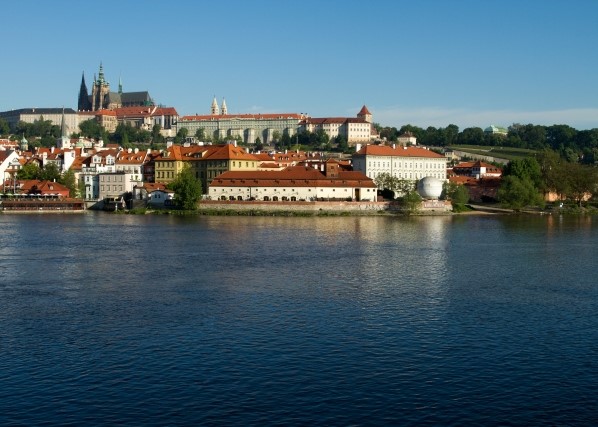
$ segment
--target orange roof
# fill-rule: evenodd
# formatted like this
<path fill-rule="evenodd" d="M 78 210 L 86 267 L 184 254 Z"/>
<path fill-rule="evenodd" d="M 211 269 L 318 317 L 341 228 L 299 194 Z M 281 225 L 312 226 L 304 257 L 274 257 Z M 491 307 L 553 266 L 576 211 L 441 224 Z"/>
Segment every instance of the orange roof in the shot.
<path fill-rule="evenodd" d="M 130 152 L 120 152 L 119 156 L 116 163 L 121 164 L 143 164 L 146 160 L 147 156 L 147 152 L 143 151 L 136 152 L 138 153 L 133 152 L 129 153 Z"/>
<path fill-rule="evenodd" d="M 162 190 L 162 191 L 166 189 L 166 184 L 160 183 L 153 183 L 145 182 L 141 185 L 136 185 L 135 187 L 144 189 L 148 192 L 150 192 L 158 190 Z"/>
<path fill-rule="evenodd" d="M 371 115 L 371 114 L 365 105 L 364 105 L 358 114 L 359 115 Z"/>
<path fill-rule="evenodd" d="M 329 178 L 314 168 L 299 166 L 292 166 L 280 171 L 232 171 L 224 172 L 212 180 L 210 186 L 238 186 L 241 184 L 246 185 L 268 187 L 311 187 L 315 186 L 326 187 L 363 187 L 376 188 L 374 181 L 361 172 L 340 172 L 338 178 Z"/>
<path fill-rule="evenodd" d="M 209 150 L 208 154 L 204 157 L 212 160 L 239 160 L 258 161 L 260 160 L 253 155 L 248 153 L 241 147 L 236 147 L 231 144 L 226 144 L 222 146 L 211 146 L 214 147 L 219 147 L 214 150 Z"/>
<path fill-rule="evenodd" d="M 149 117 L 165 115 L 167 116 L 178 115 L 174 107 L 148 107 L 136 106 L 134 107 L 124 107 L 114 109 L 116 116 L 121 117 Z"/>
<path fill-rule="evenodd" d="M 115 116 L 116 118 L 116 113 L 114 110 L 102 109 L 101 110 L 91 111 L 79 111 L 78 113 L 79 115 L 90 116 Z"/>
<path fill-rule="evenodd" d="M 440 158 L 444 158 L 444 156 L 433 151 L 418 147 L 404 147 L 398 146 L 394 148 L 392 146 L 374 145 L 365 145 L 360 151 L 356 153 L 356 155 L 371 156 L 385 156 L 408 157 Z"/>
<path fill-rule="evenodd" d="M 23 180 L 19 182 L 21 191 L 24 193 L 28 193 L 32 191 L 37 192 L 40 194 L 60 194 L 64 196 L 68 196 L 70 191 L 67 187 L 59 183 L 51 181 L 43 180 Z"/>

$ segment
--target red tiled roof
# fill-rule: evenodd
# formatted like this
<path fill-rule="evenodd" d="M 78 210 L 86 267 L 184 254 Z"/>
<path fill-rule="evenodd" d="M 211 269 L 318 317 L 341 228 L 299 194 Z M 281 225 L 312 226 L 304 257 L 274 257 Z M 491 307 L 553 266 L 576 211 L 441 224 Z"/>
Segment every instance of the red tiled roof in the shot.
<path fill-rule="evenodd" d="M 137 106 L 135 107 L 125 107 L 117 108 L 114 110 L 117 117 L 149 117 L 165 115 L 166 116 L 179 116 L 174 107 L 145 107 Z"/>
<path fill-rule="evenodd" d="M 214 147 L 219 147 L 214 150 L 209 150 L 208 154 L 204 157 L 212 160 L 237 160 L 260 161 L 254 155 L 247 153 L 244 149 L 240 147 L 236 147 L 231 144 L 226 144 L 223 146 L 211 146 Z"/>
<path fill-rule="evenodd" d="M 204 115 L 184 116 L 179 119 L 181 121 L 200 121 L 213 120 L 246 119 L 252 119 L 256 120 L 265 119 L 293 119 L 300 120 L 304 118 L 304 116 L 300 114 L 294 113 L 273 113 L 271 114 L 251 114 L 217 115 Z"/>
<path fill-rule="evenodd" d="M 150 192 L 158 190 L 164 191 L 166 188 L 166 184 L 160 183 L 151 183 L 145 182 L 141 185 L 138 185 L 135 187 L 144 189 L 148 192 Z"/>
<path fill-rule="evenodd" d="M 240 184 L 267 187 L 308 187 L 312 186 L 327 187 L 363 187 L 376 188 L 374 181 L 361 172 L 339 172 L 338 178 L 329 178 L 314 168 L 299 166 L 292 166 L 280 171 L 231 171 L 225 172 L 218 176 L 211 182 L 210 186 L 239 186 Z"/>
<path fill-rule="evenodd" d="M 39 194 L 59 194 L 63 196 L 68 197 L 70 190 L 65 186 L 56 182 L 44 180 L 45 181 L 35 180 L 23 180 L 19 181 L 21 192 L 26 193 L 35 192 Z"/>
<path fill-rule="evenodd" d="M 371 115 L 371 114 L 365 105 L 364 105 L 358 114 L 359 115 Z"/>
<path fill-rule="evenodd" d="M 385 156 L 408 157 L 440 158 L 444 158 L 444 156 L 433 151 L 418 147 L 404 147 L 398 146 L 394 148 L 392 146 L 374 145 L 365 145 L 360 151 L 355 154 L 358 155 Z"/>
<path fill-rule="evenodd" d="M 124 152 L 120 152 L 120 153 L 116 162 L 118 164 L 142 164 L 146 161 L 147 157 L 147 152 L 143 151 L 136 152 L 138 153 L 130 152 L 132 153 Z"/>

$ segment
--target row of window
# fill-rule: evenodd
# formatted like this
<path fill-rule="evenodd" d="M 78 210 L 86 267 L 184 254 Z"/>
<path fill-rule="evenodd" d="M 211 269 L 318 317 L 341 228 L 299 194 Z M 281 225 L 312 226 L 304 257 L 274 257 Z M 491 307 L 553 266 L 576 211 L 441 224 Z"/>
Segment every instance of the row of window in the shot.
<path fill-rule="evenodd" d="M 112 191 L 115 192 L 120 191 L 118 192 L 123 192 L 123 186 L 121 185 L 112 185 Z M 107 191 L 105 192 L 109 192 L 111 187 L 110 185 L 101 185 L 100 187 L 100 191 L 102 192 Z"/>
<path fill-rule="evenodd" d="M 239 188 L 235 191 L 240 192 L 253 192 L 257 193 L 260 192 L 260 189 Z M 222 188 L 221 191 L 222 192 L 234 191 L 232 189 L 228 189 Z M 262 189 L 263 192 L 270 192 L 273 190 L 269 189 Z M 290 188 L 290 192 L 298 192 L 295 188 L 291 189 Z M 286 192 L 287 190 L 288 189 L 284 188 L 280 190 L 283 192 Z M 344 192 L 348 192 L 348 188 L 344 188 Z M 322 192 L 325 190 L 322 188 L 320 188 L 320 192 Z M 312 191 L 312 189 L 308 189 L 308 193 Z M 337 190 L 333 188 L 332 191 L 334 192 Z M 370 189 L 366 189 L 367 192 L 370 192 Z M 372 191 L 374 191 L 373 188 Z"/>
<path fill-rule="evenodd" d="M 436 178 L 443 180 L 447 178 L 441 173 L 413 173 L 394 173 L 393 176 L 400 179 L 421 179 L 428 176 Z M 387 172 L 371 172 L 371 178 L 374 179 L 378 176 Z"/>
<path fill-rule="evenodd" d="M 446 164 L 444 161 L 442 162 L 419 163 L 419 168 L 433 169 L 446 168 Z M 404 167 L 402 162 L 395 162 L 391 165 L 395 168 L 403 168 L 401 167 L 410 168 L 418 168 L 418 163 L 408 162 L 410 163 L 404 162 Z M 368 168 L 378 167 L 387 168 L 391 166 L 390 162 L 380 162 L 368 161 Z"/>

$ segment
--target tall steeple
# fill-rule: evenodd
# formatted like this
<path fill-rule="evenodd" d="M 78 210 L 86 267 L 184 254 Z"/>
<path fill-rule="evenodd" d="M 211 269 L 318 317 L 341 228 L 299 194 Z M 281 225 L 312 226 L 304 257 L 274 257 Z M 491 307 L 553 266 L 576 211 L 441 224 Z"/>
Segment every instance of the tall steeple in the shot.
<path fill-rule="evenodd" d="M 84 72 L 83 71 L 82 76 L 82 77 L 78 100 L 78 111 L 90 110 L 91 106 L 89 101 L 89 97 L 88 90 L 86 85 L 84 76 Z"/>
<path fill-rule="evenodd" d="M 211 107 L 211 115 L 219 115 L 219 108 L 217 102 L 216 97 L 214 96 Z"/>
<path fill-rule="evenodd" d="M 228 114 L 227 112 L 227 108 L 225 99 L 223 98 L 221 109 L 222 115 L 226 115 Z"/>
<path fill-rule="evenodd" d="M 64 106 L 62 110 L 61 131 L 61 136 L 58 140 L 57 142 L 58 148 L 71 148 L 69 135 L 68 137 L 67 132 L 67 127 L 65 117 L 65 113 Z"/>
<path fill-rule="evenodd" d="M 120 75 L 119 77 L 118 92 L 120 94 L 122 94 L 122 81 Z"/>
<path fill-rule="evenodd" d="M 98 83 L 103 84 L 105 80 L 104 78 L 103 65 L 104 64 L 100 63 L 98 79 Z"/>
<path fill-rule="evenodd" d="M 104 64 L 100 63 L 99 72 L 97 81 L 94 74 L 94 84 L 92 88 L 91 101 L 91 110 L 94 111 L 100 110 L 104 108 L 107 108 L 108 96 L 110 89 L 109 83 L 105 79 L 104 74 L 103 65 Z"/>

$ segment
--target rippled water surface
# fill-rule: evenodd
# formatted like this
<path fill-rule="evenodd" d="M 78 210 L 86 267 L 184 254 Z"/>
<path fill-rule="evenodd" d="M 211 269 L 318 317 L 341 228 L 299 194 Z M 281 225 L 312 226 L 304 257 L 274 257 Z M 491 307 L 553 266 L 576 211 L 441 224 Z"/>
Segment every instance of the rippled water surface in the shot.
<path fill-rule="evenodd" d="M 0 216 L 0 425 L 100 424 L 105 425 L 386 425 L 592 425 L 598 423 L 598 278 L 596 271 L 598 232 L 597 218 L 522 217 L 310 218 L 124 216 L 103 214 Z"/>

